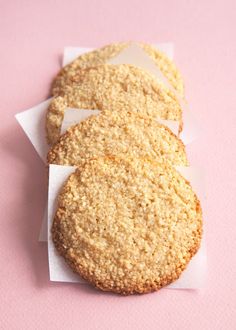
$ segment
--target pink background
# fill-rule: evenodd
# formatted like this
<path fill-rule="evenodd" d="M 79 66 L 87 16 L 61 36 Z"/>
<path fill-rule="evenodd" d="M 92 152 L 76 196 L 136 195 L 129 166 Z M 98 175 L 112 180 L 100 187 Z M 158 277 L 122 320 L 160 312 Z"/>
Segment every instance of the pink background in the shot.
<path fill-rule="evenodd" d="M 188 329 L 236 329 L 236 171 L 235 167 L 236 155 L 236 63 L 236 44 L 235 40 L 236 22 L 236 1 L 197 1 L 193 0 L 171 1 L 146 0 L 140 1 L 97 1 L 93 0 L 53 1 L 0 0 L 0 41 L 1 47 L 0 64 L 1 126 L 0 137 L 1 154 L 0 217 L 0 329 Z M 192 164 L 204 167 L 207 174 L 206 179 L 207 197 L 203 202 L 208 251 L 208 276 L 206 288 L 199 291 L 162 290 L 157 293 L 140 296 L 122 297 L 98 292 L 85 285 L 62 284 L 50 283 L 48 279 L 47 250 L 45 244 L 36 242 L 43 214 L 46 179 L 43 165 L 14 118 L 15 114 L 47 98 L 51 80 L 58 71 L 64 46 L 99 46 L 110 42 L 128 39 L 156 42 L 174 41 L 176 48 L 176 60 L 185 78 L 187 96 L 192 110 L 201 122 L 204 129 L 204 136 L 188 148 Z"/>

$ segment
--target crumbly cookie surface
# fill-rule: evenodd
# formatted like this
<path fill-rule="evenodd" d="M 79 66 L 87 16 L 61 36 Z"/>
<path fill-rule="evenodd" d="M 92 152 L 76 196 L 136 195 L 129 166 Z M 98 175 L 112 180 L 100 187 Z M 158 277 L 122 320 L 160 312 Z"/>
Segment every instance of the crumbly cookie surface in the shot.
<path fill-rule="evenodd" d="M 71 78 L 71 83 L 65 87 L 62 95 L 54 98 L 48 108 L 46 120 L 46 128 L 49 144 L 55 143 L 58 139 L 60 135 L 61 124 L 64 117 L 64 112 L 67 107 L 87 109 L 94 109 L 116 111 L 124 110 L 138 112 L 162 119 L 179 121 L 180 125 L 182 124 L 182 111 L 181 106 L 174 93 L 167 88 L 163 83 L 159 82 L 151 75 L 144 70 L 130 65 L 110 65 L 106 64 L 95 67 L 82 70 Z"/>
<path fill-rule="evenodd" d="M 164 161 L 168 162 L 173 165 L 177 165 L 188 166 L 188 164 L 185 147 L 181 140 L 171 132 L 168 128 L 149 117 L 131 112 L 119 111 L 121 112 L 113 112 L 106 114 L 106 112 L 101 112 L 101 114 L 92 116 L 72 127 L 65 133 L 51 149 L 48 154 L 48 163 L 62 165 L 79 165 L 88 159 L 107 155 L 114 156 L 121 154 L 134 157 L 149 157 L 159 162 Z"/>
<path fill-rule="evenodd" d="M 96 287 L 106 291 L 111 291 L 123 294 L 145 293 L 157 290 L 177 279 L 186 267 L 189 261 L 199 248 L 202 232 L 202 216 L 200 204 L 189 183 L 172 167 L 166 164 L 153 162 L 146 160 L 133 160 L 114 158 L 99 158 L 90 161 L 77 169 L 69 178 L 65 184 L 58 198 L 58 206 L 52 228 L 52 238 L 57 249 L 73 270 Z"/>
<path fill-rule="evenodd" d="M 63 90 L 65 86 L 69 82 L 68 78 L 70 78 L 77 74 L 77 70 L 79 70 L 82 68 L 86 68 L 103 64 L 108 60 L 114 57 L 120 53 L 124 49 L 132 43 L 114 43 L 84 54 L 80 56 L 75 60 L 71 63 L 63 68 L 56 77 L 53 82 L 52 87 L 52 94 L 55 96 L 60 95 Z M 173 86 L 182 98 L 184 95 L 184 87 L 183 80 L 179 71 L 174 64 L 164 53 L 157 49 L 153 46 L 147 44 L 141 43 L 137 43 L 154 61 L 163 74 Z"/>

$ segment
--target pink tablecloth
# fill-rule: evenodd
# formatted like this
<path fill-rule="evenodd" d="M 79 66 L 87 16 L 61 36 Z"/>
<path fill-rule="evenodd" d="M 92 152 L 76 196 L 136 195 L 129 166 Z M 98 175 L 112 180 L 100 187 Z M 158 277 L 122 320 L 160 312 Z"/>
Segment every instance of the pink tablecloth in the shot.
<path fill-rule="evenodd" d="M 236 66 L 235 17 L 236 1 L 169 1 L 100 1 L 73 0 L 67 1 L 39 1 L 0 1 L 0 72 L 1 118 L 0 122 L 1 172 L 0 197 L 1 208 L 0 219 L 0 328 L 5 330 L 22 329 L 200 329 L 235 329 L 236 319 L 236 223 L 235 219 L 236 213 L 236 94 L 235 90 Z M 114 41 L 129 39 L 155 42 L 173 41 L 176 46 L 176 60 L 185 78 L 187 97 L 192 110 L 201 122 L 204 129 L 202 138 L 187 148 L 193 165 L 203 166 L 206 170 L 207 198 L 203 203 L 208 252 L 208 279 L 206 287 L 198 292 L 192 291 L 162 290 L 157 293 L 142 296 L 122 297 L 98 292 L 85 285 L 57 284 L 49 282 L 46 245 L 37 243 L 37 239 L 43 212 L 46 177 L 43 165 L 14 119 L 14 114 L 47 98 L 51 80 L 59 68 L 63 46 L 97 46 Z"/>

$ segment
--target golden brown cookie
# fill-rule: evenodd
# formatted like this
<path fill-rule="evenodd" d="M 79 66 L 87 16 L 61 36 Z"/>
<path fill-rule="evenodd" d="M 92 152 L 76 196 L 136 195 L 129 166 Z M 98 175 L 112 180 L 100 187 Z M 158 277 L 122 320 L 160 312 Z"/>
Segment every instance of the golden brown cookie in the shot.
<path fill-rule="evenodd" d="M 185 147 L 181 140 L 171 132 L 168 128 L 149 117 L 131 112 L 121 111 L 108 113 L 102 112 L 98 115 L 92 116 L 72 127 L 64 134 L 48 153 L 48 163 L 62 165 L 79 165 L 88 159 L 106 155 L 111 155 L 115 156 L 121 154 L 134 157 L 149 157 L 160 162 L 163 160 L 168 162 L 173 165 L 177 165 L 188 166 L 188 164 Z"/>
<path fill-rule="evenodd" d="M 192 257 L 198 250 L 202 234 L 202 214 L 200 204 L 190 185 L 173 167 L 163 163 L 159 163 L 138 159 L 100 158 L 89 161 L 74 172 L 65 183 L 58 199 L 58 206 L 52 226 L 52 236 L 54 244 L 58 251 L 65 259 L 71 268 L 89 282 L 98 288 L 105 291 L 111 291 L 123 294 L 145 293 L 157 290 L 178 279 Z"/>
<path fill-rule="evenodd" d="M 66 84 L 68 84 L 70 78 L 77 74 L 78 70 L 103 64 L 110 59 L 114 57 L 131 44 L 131 42 L 127 43 L 117 43 L 108 45 L 101 48 L 84 54 L 80 56 L 74 61 L 63 68 L 56 77 L 52 85 L 52 94 L 55 96 L 60 94 Z M 176 90 L 181 97 L 185 96 L 184 95 L 184 85 L 183 80 L 179 71 L 174 64 L 164 53 L 157 49 L 153 46 L 147 44 L 141 43 L 137 43 L 154 61 L 163 74 L 168 80 L 170 83 Z"/>
<path fill-rule="evenodd" d="M 65 109 L 68 107 L 84 109 L 94 109 L 116 111 L 124 110 L 137 112 L 149 115 L 155 118 L 178 121 L 182 127 L 182 110 L 179 102 L 174 93 L 167 88 L 163 83 L 159 82 L 150 74 L 146 71 L 130 65 L 110 65 L 106 64 L 92 68 L 88 68 L 81 71 L 71 79 L 71 83 L 64 88 L 63 95 L 54 98 L 48 108 L 46 122 L 46 128 L 49 144 L 55 143 L 59 137 Z"/>

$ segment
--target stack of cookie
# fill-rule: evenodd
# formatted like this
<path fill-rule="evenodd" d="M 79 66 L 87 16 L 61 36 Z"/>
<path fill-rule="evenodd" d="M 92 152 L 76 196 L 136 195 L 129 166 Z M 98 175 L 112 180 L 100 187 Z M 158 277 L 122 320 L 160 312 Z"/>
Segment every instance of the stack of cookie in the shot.
<path fill-rule="evenodd" d="M 144 69 L 126 64 L 114 65 L 106 63 L 130 45 L 126 43 L 109 45 L 82 55 L 61 70 L 53 83 L 52 90 L 53 98 L 47 111 L 46 124 L 47 137 L 51 148 L 48 154 L 48 164 L 69 165 L 75 166 L 75 171 L 65 183 L 58 197 L 58 204 L 52 227 L 52 238 L 56 248 L 72 269 L 89 282 L 98 288 L 123 294 L 144 293 L 157 290 L 179 278 L 193 256 L 199 248 L 202 234 L 202 214 L 199 201 L 190 184 L 174 167 L 179 166 L 189 166 L 184 145 L 180 138 L 159 120 L 171 120 L 179 122 L 179 132 L 183 127 L 183 111 L 181 99 L 184 95 L 183 81 L 178 70 L 168 57 L 152 46 L 140 43 L 139 45 L 153 61 L 165 79 L 159 79 Z M 100 110 L 99 114 L 93 115 L 71 127 L 62 135 L 60 134 L 65 111 L 68 108 Z M 162 83 L 166 78 L 168 84 Z"/>

